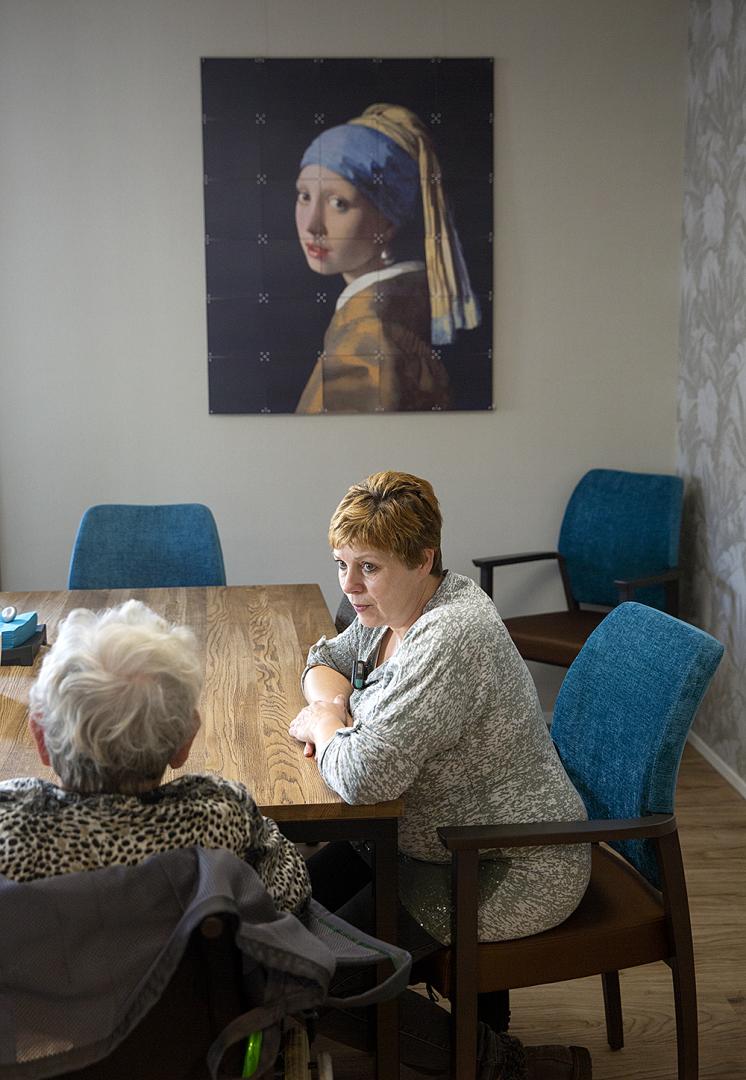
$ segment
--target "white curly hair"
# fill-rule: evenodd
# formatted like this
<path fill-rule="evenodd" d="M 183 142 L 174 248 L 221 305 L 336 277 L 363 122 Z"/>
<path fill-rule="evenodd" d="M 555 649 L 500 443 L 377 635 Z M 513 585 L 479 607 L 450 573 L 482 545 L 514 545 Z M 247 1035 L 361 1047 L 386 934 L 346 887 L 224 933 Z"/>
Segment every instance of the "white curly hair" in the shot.
<path fill-rule="evenodd" d="M 77 608 L 66 617 L 30 691 L 30 715 L 43 734 L 50 762 L 65 787 L 80 792 L 130 792 L 159 781 L 171 757 L 193 737 L 199 725 L 196 709 L 202 685 L 202 664 L 194 633 L 187 627 L 173 626 L 138 600 L 130 600 L 119 606 L 99 613 Z"/>

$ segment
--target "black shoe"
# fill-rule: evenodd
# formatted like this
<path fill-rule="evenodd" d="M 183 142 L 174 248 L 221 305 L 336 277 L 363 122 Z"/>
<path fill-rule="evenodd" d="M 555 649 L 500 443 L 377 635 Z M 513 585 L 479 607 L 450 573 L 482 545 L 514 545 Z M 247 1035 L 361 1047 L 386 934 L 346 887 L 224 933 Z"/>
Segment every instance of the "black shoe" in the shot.
<path fill-rule="evenodd" d="M 586 1048 L 577 1046 L 546 1045 L 542 1046 L 525 1047 L 526 1063 L 526 1080 L 592 1080 L 591 1056 Z"/>

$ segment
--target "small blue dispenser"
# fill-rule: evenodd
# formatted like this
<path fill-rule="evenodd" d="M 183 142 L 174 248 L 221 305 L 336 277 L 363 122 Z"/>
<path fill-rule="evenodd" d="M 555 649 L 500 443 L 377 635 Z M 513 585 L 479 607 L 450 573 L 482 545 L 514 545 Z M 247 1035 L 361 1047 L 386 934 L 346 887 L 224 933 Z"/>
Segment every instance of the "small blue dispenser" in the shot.
<path fill-rule="evenodd" d="M 37 612 L 28 612 L 21 614 L 16 614 L 12 621 L 0 621 L 0 636 L 3 650 L 16 647 L 22 644 L 35 634 L 37 630 Z"/>
<path fill-rule="evenodd" d="M 5 608 L 0 621 L 0 664 L 5 665 L 31 665 L 41 645 L 46 642 L 46 626 L 38 623 L 37 611 L 18 614 L 11 608 Z"/>

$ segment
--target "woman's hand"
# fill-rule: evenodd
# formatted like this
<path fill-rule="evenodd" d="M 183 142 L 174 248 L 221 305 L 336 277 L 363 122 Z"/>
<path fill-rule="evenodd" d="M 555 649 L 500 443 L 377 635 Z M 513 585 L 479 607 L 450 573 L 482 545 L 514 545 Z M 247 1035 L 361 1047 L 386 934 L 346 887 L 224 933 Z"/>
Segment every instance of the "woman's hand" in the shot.
<path fill-rule="evenodd" d="M 289 734 L 294 738 L 305 743 L 304 754 L 309 757 L 321 754 L 338 730 L 347 726 L 352 722 L 346 707 L 346 696 L 340 693 L 331 701 L 314 701 L 301 710 L 289 726 Z"/>

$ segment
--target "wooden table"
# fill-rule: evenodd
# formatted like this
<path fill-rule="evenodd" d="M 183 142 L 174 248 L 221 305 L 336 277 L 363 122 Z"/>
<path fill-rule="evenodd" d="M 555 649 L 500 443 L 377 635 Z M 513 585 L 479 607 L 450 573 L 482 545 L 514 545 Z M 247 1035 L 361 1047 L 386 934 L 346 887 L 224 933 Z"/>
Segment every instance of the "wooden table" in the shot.
<path fill-rule="evenodd" d="M 195 631 L 204 657 L 204 687 L 200 704 L 202 723 L 184 772 L 212 772 L 247 784 L 261 810 L 280 824 L 284 832 L 294 840 L 369 839 L 375 842 L 375 888 L 377 933 L 386 940 L 396 941 L 397 825 L 403 809 L 402 800 L 368 806 L 347 806 L 322 780 L 314 761 L 304 758 L 302 745 L 288 737 L 287 725 L 304 703 L 299 678 L 309 646 L 323 633 L 336 633 L 318 585 L 268 586 L 0 593 L 0 608 L 12 603 L 21 612 L 34 609 L 47 628 L 48 643 L 53 645 L 59 621 L 74 608 L 104 609 L 135 596 L 173 623 L 186 624 Z M 0 779 L 22 776 L 54 777 L 40 762 L 27 729 L 28 690 L 39 668 L 40 655 L 32 667 L 0 667 Z M 378 1008 L 377 1073 L 380 1080 L 398 1076 L 398 1029 L 395 1002 Z"/>

